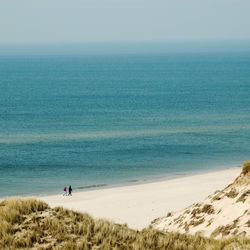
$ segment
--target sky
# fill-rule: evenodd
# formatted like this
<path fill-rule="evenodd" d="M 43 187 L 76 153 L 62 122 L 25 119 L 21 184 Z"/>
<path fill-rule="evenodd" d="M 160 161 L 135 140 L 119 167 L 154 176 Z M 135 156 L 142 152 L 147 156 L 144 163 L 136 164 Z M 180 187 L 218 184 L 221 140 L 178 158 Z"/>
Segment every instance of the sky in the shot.
<path fill-rule="evenodd" d="M 250 0 L 0 0 L 0 44 L 50 44 L 106 42 L 117 42 L 192 41 L 243 40 L 250 40 Z"/>

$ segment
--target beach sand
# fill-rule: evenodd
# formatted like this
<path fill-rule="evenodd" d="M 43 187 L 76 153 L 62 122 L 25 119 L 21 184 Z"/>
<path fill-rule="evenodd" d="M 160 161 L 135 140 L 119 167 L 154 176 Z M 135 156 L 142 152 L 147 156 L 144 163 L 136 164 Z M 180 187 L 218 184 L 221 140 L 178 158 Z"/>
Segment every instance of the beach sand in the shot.
<path fill-rule="evenodd" d="M 233 182 L 236 177 L 240 174 L 242 168 L 232 168 L 223 170 L 201 174 L 192 175 L 169 180 L 129 186 L 118 187 L 73 193 L 73 196 L 66 197 L 61 194 L 42 197 L 37 197 L 46 202 L 52 207 L 60 206 L 77 211 L 88 213 L 96 218 L 105 218 L 115 222 L 123 224 L 126 223 L 129 227 L 140 230 L 148 226 L 152 220 L 165 215 L 171 211 L 178 211 L 194 203 L 201 201 L 207 196 Z"/>

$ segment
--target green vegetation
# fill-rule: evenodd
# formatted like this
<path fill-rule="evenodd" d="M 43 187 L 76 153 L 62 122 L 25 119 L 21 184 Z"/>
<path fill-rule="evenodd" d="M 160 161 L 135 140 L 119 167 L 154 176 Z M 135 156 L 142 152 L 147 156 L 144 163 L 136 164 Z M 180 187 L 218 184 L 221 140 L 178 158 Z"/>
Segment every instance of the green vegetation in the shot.
<path fill-rule="evenodd" d="M 172 233 L 164 234 L 150 228 L 141 231 L 137 231 L 130 229 L 125 225 L 119 225 L 102 219 L 95 220 L 87 214 L 77 213 L 73 211 L 60 208 L 51 209 L 48 205 L 40 201 L 33 199 L 13 199 L 0 202 L 0 249 L 61 249 L 198 249 L 231 249 L 236 247 L 238 249 L 247 249 L 250 245 L 250 239 L 242 238 L 235 238 L 219 240 L 215 240 L 201 237 L 198 235 L 193 236 L 176 233 Z"/>

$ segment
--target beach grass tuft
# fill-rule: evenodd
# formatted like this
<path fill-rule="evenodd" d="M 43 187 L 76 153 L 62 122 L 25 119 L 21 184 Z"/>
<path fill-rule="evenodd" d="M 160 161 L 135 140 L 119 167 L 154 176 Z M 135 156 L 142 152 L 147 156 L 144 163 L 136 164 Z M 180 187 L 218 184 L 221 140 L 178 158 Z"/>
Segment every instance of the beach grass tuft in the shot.
<path fill-rule="evenodd" d="M 205 204 L 202 209 L 201 212 L 209 214 L 213 214 L 215 211 L 212 205 L 210 204 Z"/>
<path fill-rule="evenodd" d="M 242 171 L 243 174 L 245 175 L 250 173 L 250 161 L 244 161 Z"/>
<path fill-rule="evenodd" d="M 239 194 L 235 188 L 232 188 L 229 192 L 225 194 L 228 198 L 234 198 Z"/>

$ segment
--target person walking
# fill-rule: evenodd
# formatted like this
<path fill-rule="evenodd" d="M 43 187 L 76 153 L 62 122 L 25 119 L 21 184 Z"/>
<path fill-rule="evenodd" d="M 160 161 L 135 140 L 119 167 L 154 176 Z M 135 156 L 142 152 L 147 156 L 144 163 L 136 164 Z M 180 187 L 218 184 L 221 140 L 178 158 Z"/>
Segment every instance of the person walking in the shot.
<path fill-rule="evenodd" d="M 64 187 L 64 192 L 63 196 L 67 196 L 67 186 Z"/>
<path fill-rule="evenodd" d="M 72 188 L 70 184 L 69 189 L 69 195 L 72 196 Z"/>

